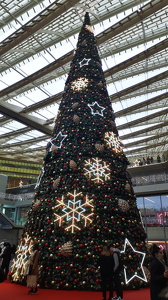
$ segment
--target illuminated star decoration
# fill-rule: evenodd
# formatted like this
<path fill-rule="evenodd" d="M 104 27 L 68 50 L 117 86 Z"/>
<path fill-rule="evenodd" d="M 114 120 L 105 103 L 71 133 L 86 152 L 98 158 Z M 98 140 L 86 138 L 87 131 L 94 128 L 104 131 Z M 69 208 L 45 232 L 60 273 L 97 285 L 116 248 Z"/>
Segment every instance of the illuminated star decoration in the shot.
<path fill-rule="evenodd" d="M 83 195 L 82 192 L 76 193 L 75 189 L 73 194 L 69 192 L 67 195 L 63 195 L 61 199 L 57 199 L 56 205 L 57 206 L 53 207 L 55 218 L 56 216 L 55 222 L 58 222 L 59 226 L 64 226 L 65 230 L 70 231 L 73 233 L 75 230 L 82 230 L 79 226 L 79 222 L 81 223 L 82 221 L 82 226 L 86 227 L 88 223 L 92 223 L 91 217 L 93 214 L 94 207 L 93 204 L 93 199 L 89 199 L 87 195 Z"/>
<path fill-rule="evenodd" d="M 33 245 L 35 245 L 27 233 L 24 239 L 23 239 L 17 249 L 16 254 L 16 258 L 13 263 L 11 270 L 13 280 L 16 281 L 23 278 L 26 274 L 26 269 L 28 265 L 28 254 L 31 254 L 33 250 Z"/>
<path fill-rule="evenodd" d="M 112 132 L 106 132 L 105 135 L 104 139 L 106 144 L 109 148 L 113 148 L 115 152 L 121 152 L 123 148 L 123 146 L 118 136 Z"/>
<path fill-rule="evenodd" d="M 83 58 L 83 60 L 79 62 L 80 67 L 81 69 L 84 65 L 88 65 L 90 60 L 92 59 L 89 59 Z"/>
<path fill-rule="evenodd" d="M 51 143 L 50 150 L 51 152 L 52 150 L 52 146 L 57 146 L 57 148 L 61 148 L 62 146 L 62 144 L 64 140 L 67 136 L 68 135 L 63 135 L 61 131 L 60 131 L 56 137 L 50 140 L 50 145 Z"/>
<path fill-rule="evenodd" d="M 97 158 L 93 158 L 91 159 L 85 160 L 85 164 L 84 171 L 85 171 L 84 175 L 89 177 L 91 180 L 97 182 L 95 183 L 103 182 L 109 179 L 110 179 L 110 170 L 109 165 L 105 164 L 107 163 L 102 160 L 102 159 Z"/>
<path fill-rule="evenodd" d="M 41 173 L 38 177 L 37 182 L 35 187 L 36 189 L 39 185 L 44 173 L 44 167 L 42 167 Z"/>
<path fill-rule="evenodd" d="M 147 279 L 143 268 L 143 264 L 145 257 L 146 254 L 142 252 L 138 251 L 136 251 L 126 237 L 125 241 L 124 250 L 120 252 L 123 253 L 127 252 L 126 251 L 127 245 L 131 248 L 134 253 L 137 253 L 138 256 L 142 256 L 142 259 L 140 263 L 139 261 L 139 267 L 143 276 L 139 276 L 137 272 L 139 270 L 134 271 L 134 273 L 129 279 L 128 276 L 127 267 L 124 267 L 124 271 L 125 283 L 127 284 L 133 279 L 136 277 L 146 282 L 147 282 Z"/>
<path fill-rule="evenodd" d="M 101 106 L 95 101 L 93 104 L 88 104 L 89 108 L 90 106 L 91 112 L 94 116 L 95 115 L 97 114 L 103 116 L 103 112 L 105 109 L 105 108 Z"/>
<path fill-rule="evenodd" d="M 79 92 L 86 88 L 88 86 L 89 80 L 86 78 L 83 77 L 79 78 L 71 83 L 71 89 L 75 91 Z"/>

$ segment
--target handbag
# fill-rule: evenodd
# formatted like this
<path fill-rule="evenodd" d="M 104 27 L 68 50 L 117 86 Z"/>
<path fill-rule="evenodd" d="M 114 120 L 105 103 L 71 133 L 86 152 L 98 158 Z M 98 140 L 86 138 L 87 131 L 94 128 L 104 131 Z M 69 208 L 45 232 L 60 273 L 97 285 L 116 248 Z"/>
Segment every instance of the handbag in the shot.
<path fill-rule="evenodd" d="M 27 287 L 33 288 L 37 286 L 37 275 L 27 275 Z"/>

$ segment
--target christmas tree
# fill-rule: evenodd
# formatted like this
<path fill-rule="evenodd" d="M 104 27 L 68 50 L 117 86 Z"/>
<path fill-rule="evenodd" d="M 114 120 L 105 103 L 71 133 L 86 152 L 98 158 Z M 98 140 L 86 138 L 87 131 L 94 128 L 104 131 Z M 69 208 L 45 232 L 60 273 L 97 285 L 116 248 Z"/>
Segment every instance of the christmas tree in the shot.
<path fill-rule="evenodd" d="M 136 198 L 132 187 L 131 176 L 127 169 L 129 163 L 123 151 L 123 146 L 120 140 L 116 126 L 114 113 L 112 109 L 96 44 L 95 38 L 90 25 L 89 13 L 86 13 L 83 25 L 78 39 L 77 48 L 71 63 L 70 70 L 65 86 L 64 92 L 50 142 L 48 143 L 41 173 L 37 182 L 35 195 L 17 252 L 17 257 L 12 267 L 12 281 L 22 283 L 24 279 L 24 273 L 28 256 L 27 252 L 31 252 L 33 243 L 37 242 L 40 247 L 41 256 L 40 261 L 40 272 L 39 285 L 44 288 L 63 289 L 99 290 L 101 282 L 98 261 L 102 247 L 106 243 L 113 242 L 121 251 L 124 264 L 124 271 L 122 275 L 122 281 L 124 286 L 135 289 L 144 286 L 148 272 L 145 266 L 145 253 L 147 253 L 146 236 L 141 220 L 140 214 L 136 204 Z"/>

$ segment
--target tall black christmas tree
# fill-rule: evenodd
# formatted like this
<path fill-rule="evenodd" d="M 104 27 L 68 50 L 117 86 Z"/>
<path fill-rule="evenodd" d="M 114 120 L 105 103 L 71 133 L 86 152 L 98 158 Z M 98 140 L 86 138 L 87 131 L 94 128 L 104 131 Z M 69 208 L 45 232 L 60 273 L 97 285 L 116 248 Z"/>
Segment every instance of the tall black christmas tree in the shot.
<path fill-rule="evenodd" d="M 145 253 L 147 252 L 146 237 L 137 206 L 129 172 L 127 170 L 128 161 L 123 152 L 123 147 L 118 135 L 113 112 L 108 94 L 94 35 L 91 29 L 89 16 L 86 12 L 84 23 L 78 38 L 77 48 L 72 61 L 55 125 L 51 139 L 47 146 L 43 167 L 37 183 L 35 195 L 17 252 L 17 257 L 12 268 L 12 282 L 23 282 L 27 260 L 27 254 L 31 249 L 34 242 L 39 244 L 41 253 L 39 286 L 44 288 L 63 289 L 96 290 L 100 289 L 100 274 L 98 266 L 98 260 L 102 247 L 105 243 L 113 241 L 121 251 L 124 264 L 124 271 L 122 277 L 123 285 L 135 288 L 144 286 L 146 279 L 147 269 L 144 264 Z"/>

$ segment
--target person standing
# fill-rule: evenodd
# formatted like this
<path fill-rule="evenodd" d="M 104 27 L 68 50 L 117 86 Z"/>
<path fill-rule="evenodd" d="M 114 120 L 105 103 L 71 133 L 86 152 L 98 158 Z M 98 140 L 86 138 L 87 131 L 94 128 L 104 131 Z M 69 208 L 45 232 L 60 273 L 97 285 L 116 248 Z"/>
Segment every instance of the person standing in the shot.
<path fill-rule="evenodd" d="M 114 262 L 114 270 L 113 268 L 114 274 L 113 279 L 115 287 L 116 292 L 116 296 L 112 298 L 114 299 L 112 300 L 123 300 L 123 289 L 121 283 L 120 277 L 120 273 L 122 269 L 122 265 L 120 255 L 120 251 L 119 249 L 114 247 L 112 243 L 110 246 L 110 250 L 113 256 Z"/>
<path fill-rule="evenodd" d="M 33 249 L 33 251 L 29 258 L 29 272 L 27 276 L 27 287 L 30 287 L 30 291 L 29 289 L 28 294 L 37 294 L 38 292 L 37 283 L 39 272 L 39 265 L 38 265 L 40 254 L 38 244 L 34 244 Z"/>
<path fill-rule="evenodd" d="M 1 269 L 3 270 L 5 279 L 7 279 L 7 277 L 9 270 L 9 266 L 11 258 L 11 246 L 9 242 L 4 242 L 3 247 L 1 250 L 0 257 L 2 259 L 1 264 Z"/>
<path fill-rule="evenodd" d="M 113 294 L 113 276 L 114 262 L 113 257 L 111 254 L 109 246 L 105 245 L 102 250 L 100 257 L 99 263 L 100 265 L 100 269 L 102 284 L 102 290 L 103 300 L 106 300 L 107 292 L 109 289 L 109 300 L 112 300 Z"/>
<path fill-rule="evenodd" d="M 151 300 L 160 300 L 159 295 L 163 289 L 167 286 L 168 282 L 168 268 L 166 264 L 164 259 L 164 255 L 163 251 L 157 244 L 153 244 L 151 249 L 151 253 L 152 259 L 150 269 L 150 278 L 151 276 L 150 283 L 150 292 Z"/>

